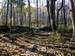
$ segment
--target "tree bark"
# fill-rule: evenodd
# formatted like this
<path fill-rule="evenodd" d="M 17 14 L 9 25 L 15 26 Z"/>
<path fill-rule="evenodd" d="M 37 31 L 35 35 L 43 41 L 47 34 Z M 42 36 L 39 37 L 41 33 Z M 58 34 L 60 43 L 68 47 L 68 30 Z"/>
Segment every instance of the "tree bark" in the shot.
<path fill-rule="evenodd" d="M 37 28 L 39 26 L 38 23 L 38 0 L 36 0 L 37 8 L 37 18 L 36 16 L 37 20 Z"/>
<path fill-rule="evenodd" d="M 7 0 L 7 11 L 6 16 L 6 20 L 5 26 L 8 26 L 8 22 L 7 21 L 8 21 L 8 17 L 9 7 L 9 0 Z"/>
<path fill-rule="evenodd" d="M 12 25 L 12 0 L 10 0 L 10 28 Z"/>
<path fill-rule="evenodd" d="M 30 4 L 30 0 L 28 0 L 28 4 L 29 8 L 28 11 L 29 23 L 29 28 L 31 28 L 31 11 Z"/>
<path fill-rule="evenodd" d="M 50 28 L 47 30 L 52 29 L 51 24 L 51 20 L 50 16 L 51 18 L 50 13 L 50 7 L 49 0 L 47 0 L 47 7 L 48 17 L 47 26 Z"/>
<path fill-rule="evenodd" d="M 73 24 L 73 37 L 75 41 L 75 10 L 74 1 L 72 0 L 70 0 L 71 4 L 72 12 Z"/>
<path fill-rule="evenodd" d="M 64 24 L 65 28 L 67 25 L 67 21 L 65 15 L 66 17 L 65 11 L 66 13 L 65 6 L 65 0 L 63 0 L 63 12 L 64 20 Z"/>
<path fill-rule="evenodd" d="M 59 17 L 59 13 L 60 11 L 63 7 L 63 0 L 62 1 L 61 7 L 57 10 L 57 27 L 58 29 L 58 25 L 59 19 L 58 21 Z"/>
<path fill-rule="evenodd" d="M 51 5 L 50 9 L 52 22 L 52 30 L 55 31 L 56 30 L 56 26 L 55 17 L 55 4 L 56 0 L 51 0 Z"/>

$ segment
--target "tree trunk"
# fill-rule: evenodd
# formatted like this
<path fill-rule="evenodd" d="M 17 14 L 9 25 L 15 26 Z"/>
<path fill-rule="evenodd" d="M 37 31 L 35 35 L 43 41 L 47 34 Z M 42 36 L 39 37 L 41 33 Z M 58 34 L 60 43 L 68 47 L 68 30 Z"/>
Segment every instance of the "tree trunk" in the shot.
<path fill-rule="evenodd" d="M 36 0 L 37 8 L 37 18 L 36 16 L 37 20 L 37 28 L 39 26 L 38 23 L 38 0 Z"/>
<path fill-rule="evenodd" d="M 15 20 L 16 18 L 15 17 L 16 15 L 14 5 L 13 8 L 14 9 L 13 12 L 13 26 L 16 26 L 16 21 Z"/>
<path fill-rule="evenodd" d="M 7 0 L 7 11 L 6 16 L 6 20 L 5 26 L 8 26 L 8 22 L 7 21 L 8 21 L 8 17 L 9 5 L 9 0 Z"/>
<path fill-rule="evenodd" d="M 10 0 L 10 28 L 12 25 L 12 0 Z"/>
<path fill-rule="evenodd" d="M 31 28 L 31 11 L 30 4 L 30 0 L 28 0 L 28 4 L 29 8 L 28 11 L 29 23 L 29 28 Z"/>
<path fill-rule="evenodd" d="M 50 13 L 50 7 L 49 0 L 47 0 L 47 7 L 48 17 L 47 26 L 50 28 L 47 30 L 52 29 L 51 24 Z"/>
<path fill-rule="evenodd" d="M 73 37 L 75 41 L 75 10 L 74 1 L 72 0 L 70 0 L 71 4 L 72 12 L 73 24 Z"/>
<path fill-rule="evenodd" d="M 56 25 L 58 29 L 58 27 L 59 23 L 58 25 L 59 19 L 59 13 L 60 11 L 63 7 L 63 0 L 62 1 L 61 7 L 57 10 L 57 25 Z"/>
<path fill-rule="evenodd" d="M 66 18 L 65 15 L 66 17 L 65 11 L 66 13 L 65 8 L 65 0 L 63 0 L 63 11 L 64 21 L 64 25 L 66 28 L 67 24 Z"/>
<path fill-rule="evenodd" d="M 56 30 L 56 26 L 55 17 L 55 1 L 57 0 L 51 0 L 51 5 L 50 9 L 52 22 L 52 30 L 55 31 Z"/>
<path fill-rule="evenodd" d="M 23 19 L 23 11 L 22 13 L 23 7 L 21 3 L 20 10 L 20 26 L 23 26 L 23 21 L 22 23 Z"/>

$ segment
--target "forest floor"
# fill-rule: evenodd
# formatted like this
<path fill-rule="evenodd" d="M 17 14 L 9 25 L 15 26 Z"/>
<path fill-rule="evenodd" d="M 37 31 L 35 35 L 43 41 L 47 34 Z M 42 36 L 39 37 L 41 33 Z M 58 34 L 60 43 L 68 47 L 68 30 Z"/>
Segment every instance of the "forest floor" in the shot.
<path fill-rule="evenodd" d="M 67 38 L 63 36 L 60 35 L 62 34 L 51 32 L 50 32 L 48 36 L 34 35 L 24 33 L 18 34 L 19 33 L 15 34 L 0 34 L 0 55 L 3 56 L 53 56 L 51 55 L 58 56 L 75 56 L 75 42 L 69 40 L 69 38 L 65 39 Z"/>

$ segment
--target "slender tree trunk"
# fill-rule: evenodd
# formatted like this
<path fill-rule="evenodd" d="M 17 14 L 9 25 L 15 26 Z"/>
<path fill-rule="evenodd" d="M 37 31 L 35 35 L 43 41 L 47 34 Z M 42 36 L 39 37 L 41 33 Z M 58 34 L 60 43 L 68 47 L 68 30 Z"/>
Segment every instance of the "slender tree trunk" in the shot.
<path fill-rule="evenodd" d="M 14 5 L 13 8 L 13 26 L 16 26 L 16 21 L 15 20 L 16 18 L 15 17 L 16 15 Z"/>
<path fill-rule="evenodd" d="M 26 27 L 26 12 L 24 12 L 24 22 L 23 22 L 25 25 Z"/>
<path fill-rule="evenodd" d="M 50 13 L 50 9 L 49 0 L 47 0 L 47 7 L 48 17 L 47 26 L 50 28 L 48 30 L 52 28 L 51 25 Z"/>
<path fill-rule="evenodd" d="M 6 6 L 5 7 L 6 3 L 5 1 L 4 8 L 4 21 L 5 19 L 4 24 L 5 27 L 6 23 L 6 18 L 5 20 L 6 16 L 6 8 L 5 10 Z"/>
<path fill-rule="evenodd" d="M 0 15 L 1 15 L 2 20 L 1 23 L 2 23 L 1 26 L 4 25 L 4 7 L 3 2 L 2 5 L 3 9 L 0 11 L 2 11 Z"/>
<path fill-rule="evenodd" d="M 9 6 L 9 0 L 7 0 L 7 8 L 6 19 L 6 24 L 4 25 L 8 26 L 8 18 Z"/>
<path fill-rule="evenodd" d="M 63 0 L 63 10 L 64 22 L 65 28 L 67 25 L 67 21 L 65 15 L 66 17 L 65 11 L 66 13 L 65 6 L 65 0 Z"/>
<path fill-rule="evenodd" d="M 12 0 L 10 0 L 10 28 L 12 25 Z"/>
<path fill-rule="evenodd" d="M 23 11 L 22 13 L 23 7 L 21 3 L 20 12 L 20 26 L 24 25 L 23 24 L 22 22 L 23 20 Z"/>
<path fill-rule="evenodd" d="M 37 27 L 39 27 L 38 22 L 38 0 L 36 0 L 37 8 Z"/>
<path fill-rule="evenodd" d="M 41 7 L 40 10 L 40 23 L 41 21 L 40 26 L 41 28 L 42 23 L 41 25 L 42 21 L 41 16 Z"/>
<path fill-rule="evenodd" d="M 28 11 L 29 23 L 29 28 L 31 28 L 31 11 L 30 4 L 30 0 L 28 0 L 28 4 L 29 8 Z"/>
<path fill-rule="evenodd" d="M 51 0 L 51 5 L 50 9 L 52 10 L 50 10 L 51 14 L 52 24 L 52 30 L 55 31 L 56 30 L 56 26 L 55 17 L 55 0 Z"/>
<path fill-rule="evenodd" d="M 59 21 L 59 13 L 60 11 L 63 7 L 63 0 L 62 1 L 61 7 L 57 10 L 57 25 L 56 25 L 58 29 L 58 27 L 59 23 L 58 25 Z"/>
<path fill-rule="evenodd" d="M 74 0 L 70 0 L 72 9 L 72 13 L 73 23 L 73 37 L 75 41 L 75 11 Z"/>
<path fill-rule="evenodd" d="M 10 0 L 10 26 L 9 24 L 10 29 L 10 33 L 11 33 L 11 29 L 12 23 L 12 0 Z"/>

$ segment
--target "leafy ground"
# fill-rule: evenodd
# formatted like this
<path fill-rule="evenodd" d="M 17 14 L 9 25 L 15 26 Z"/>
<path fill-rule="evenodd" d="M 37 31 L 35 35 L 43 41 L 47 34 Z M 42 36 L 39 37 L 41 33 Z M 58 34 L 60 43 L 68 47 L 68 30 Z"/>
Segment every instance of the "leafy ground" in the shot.
<path fill-rule="evenodd" d="M 52 32 L 48 33 L 49 35 L 50 36 L 45 36 L 33 35 L 24 33 L 18 34 L 0 34 L 0 55 L 3 56 L 25 56 L 29 55 L 30 56 L 30 55 L 35 56 L 50 56 L 54 55 L 55 56 L 70 56 L 74 55 L 75 51 L 75 42 L 70 42 L 70 40 L 68 39 L 65 38 L 67 37 L 60 36 L 62 35 L 56 32 Z"/>

